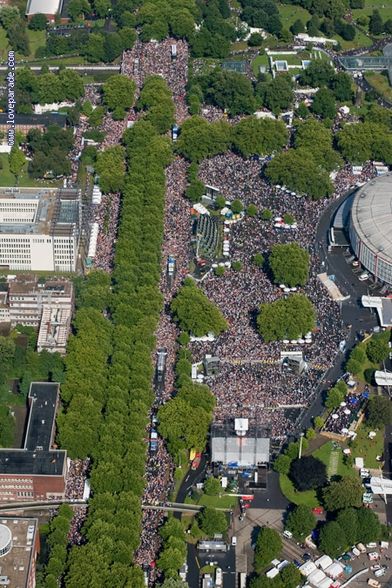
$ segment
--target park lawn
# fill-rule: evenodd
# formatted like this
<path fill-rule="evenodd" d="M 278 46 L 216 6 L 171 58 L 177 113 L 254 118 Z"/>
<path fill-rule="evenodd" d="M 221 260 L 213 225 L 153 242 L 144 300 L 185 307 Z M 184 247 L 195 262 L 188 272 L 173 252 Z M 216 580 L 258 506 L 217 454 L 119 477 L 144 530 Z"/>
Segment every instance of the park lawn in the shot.
<path fill-rule="evenodd" d="M 319 502 L 316 495 L 316 491 L 312 490 L 302 492 L 298 492 L 294 487 L 291 481 L 288 476 L 284 474 L 280 474 L 279 479 L 280 484 L 280 488 L 282 492 L 291 503 L 298 505 L 305 505 L 311 508 L 319 506 Z"/>
<path fill-rule="evenodd" d="M 203 494 L 199 500 L 198 505 L 209 507 L 218 508 L 231 509 L 235 507 L 237 503 L 238 499 L 236 496 L 233 496 L 224 494 L 220 497 L 221 496 L 211 496 Z"/>
<path fill-rule="evenodd" d="M 379 10 L 381 16 L 384 21 L 392 18 L 392 3 L 388 0 L 365 0 L 365 4 L 364 8 L 360 9 L 353 9 L 353 17 L 356 19 L 361 16 L 370 16 L 375 9 Z"/>
<path fill-rule="evenodd" d="M 387 100 L 392 101 L 392 89 L 389 83 L 387 76 L 382 73 L 372 72 L 368 72 L 365 74 L 365 78 L 369 84 L 373 87 L 375 91 Z"/>
<path fill-rule="evenodd" d="M 0 186 L 5 187 L 16 186 L 16 179 L 14 175 L 10 172 L 9 167 L 9 163 L 8 154 L 4 153 L 0 153 L 0 160 L 2 167 L 0 170 Z M 46 186 L 56 186 L 61 184 L 61 181 L 53 182 L 46 182 L 42 180 L 38 180 L 32 179 L 29 175 L 27 170 L 28 166 L 28 161 L 19 177 L 18 185 L 21 187 L 33 187 L 37 186 L 41 187 Z"/>
<path fill-rule="evenodd" d="M 305 9 L 299 6 L 290 4 L 291 5 L 280 4 L 278 7 L 280 16 L 282 23 L 284 29 L 289 29 L 296 20 L 300 19 L 304 25 L 310 20 L 311 14 Z"/>
<path fill-rule="evenodd" d="M 353 467 L 345 464 L 343 460 L 343 454 L 342 449 L 335 450 L 338 457 L 337 467 L 336 465 L 335 471 L 332 471 L 333 466 L 333 462 L 332 455 L 334 449 L 333 442 L 329 441 L 313 453 L 314 457 L 321 460 L 326 466 L 328 475 L 330 478 L 334 475 L 345 476 L 353 476 L 357 474 Z"/>
<path fill-rule="evenodd" d="M 371 429 L 365 425 L 361 425 L 357 431 L 357 436 L 350 446 L 353 458 L 358 457 L 363 457 L 365 467 L 368 468 L 377 469 L 381 467 L 381 463 L 376 460 L 376 455 L 382 455 L 384 450 L 384 428 L 375 431 L 377 434 L 373 440 L 368 438 L 368 433 L 373 429 Z"/>
<path fill-rule="evenodd" d="M 30 54 L 30 58 L 34 58 L 37 50 L 40 47 L 45 47 L 46 41 L 46 31 L 34 31 L 27 28 L 27 33 L 29 41 Z"/>
<path fill-rule="evenodd" d="M 266 72 L 269 72 L 269 59 L 267 55 L 265 54 L 261 54 L 263 55 L 259 55 L 253 60 L 252 65 L 252 69 L 255 76 L 259 75 L 259 67 L 261 66 L 265 66 L 266 68 Z"/>
<path fill-rule="evenodd" d="M 7 59 L 7 54 L 9 47 L 8 39 L 7 38 L 5 29 L 2 27 L 0 27 L 0 61 L 6 61 Z"/>
<path fill-rule="evenodd" d="M 372 40 L 365 34 L 360 30 L 356 28 L 356 35 L 353 41 L 349 41 L 345 40 L 340 36 L 335 33 L 332 37 L 339 42 L 343 50 L 347 50 L 356 48 L 369 47 L 372 45 Z"/>

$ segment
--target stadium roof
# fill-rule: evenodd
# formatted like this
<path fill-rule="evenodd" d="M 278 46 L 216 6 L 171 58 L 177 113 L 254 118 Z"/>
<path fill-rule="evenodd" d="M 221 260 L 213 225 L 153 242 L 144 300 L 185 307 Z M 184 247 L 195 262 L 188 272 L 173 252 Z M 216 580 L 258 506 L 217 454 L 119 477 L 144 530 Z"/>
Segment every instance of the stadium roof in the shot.
<path fill-rule="evenodd" d="M 385 174 L 365 184 L 357 193 L 353 201 L 351 222 L 358 236 L 361 240 L 371 251 L 375 255 L 392 264 L 392 174 Z"/>
<path fill-rule="evenodd" d="M 352 70 L 381 70 L 388 69 L 392 64 L 392 58 L 383 56 L 344 56 L 339 58 L 340 63 L 345 69 Z"/>
<path fill-rule="evenodd" d="M 54 15 L 60 11 L 62 0 L 29 0 L 27 4 L 26 13 L 27 17 L 32 15 L 41 13 L 47 15 Z"/>

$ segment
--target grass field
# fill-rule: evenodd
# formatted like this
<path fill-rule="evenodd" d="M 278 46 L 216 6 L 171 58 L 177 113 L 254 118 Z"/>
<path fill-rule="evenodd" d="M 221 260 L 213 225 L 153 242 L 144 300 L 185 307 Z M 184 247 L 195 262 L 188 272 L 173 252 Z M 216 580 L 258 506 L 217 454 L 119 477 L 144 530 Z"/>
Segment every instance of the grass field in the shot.
<path fill-rule="evenodd" d="M 357 437 L 351 445 L 351 449 L 353 458 L 358 457 L 364 457 L 364 463 L 366 468 L 380 468 L 381 463 L 376 460 L 376 456 L 382 454 L 384 449 L 384 429 L 375 431 L 377 434 L 374 439 L 369 439 L 368 435 L 371 429 L 362 424 L 357 432 Z"/>
<path fill-rule="evenodd" d="M 11 173 L 9 169 L 9 165 L 8 154 L 2 153 L 0 155 L 0 161 L 2 166 L 0 170 L 0 186 L 3 187 L 16 186 L 16 180 L 15 176 Z M 21 175 L 20 174 L 18 185 L 22 187 L 32 187 L 37 186 L 41 187 L 46 185 L 50 185 L 54 186 L 59 184 L 59 182 L 44 182 L 41 180 L 35 180 L 29 177 L 27 170 L 27 162 L 25 167 Z"/>
<path fill-rule="evenodd" d="M 313 457 L 320 459 L 326 465 L 327 469 L 328 476 L 331 477 L 335 475 L 344 476 L 351 476 L 356 475 L 354 468 L 343 463 L 343 453 L 341 449 L 334 450 L 334 446 L 332 442 L 327 442 L 321 447 L 313 453 Z"/>
<path fill-rule="evenodd" d="M 259 55 L 253 60 L 252 64 L 252 68 L 254 75 L 258 76 L 259 72 L 259 68 L 260 66 L 264 66 L 266 67 L 266 71 L 268 74 L 269 70 L 269 60 L 267 55 L 265 54 L 261 54 L 263 55 Z"/>
<path fill-rule="evenodd" d="M 370 16 L 375 9 L 379 10 L 381 17 L 385 21 L 392 18 L 392 2 L 389 0 L 365 0 L 365 7 L 362 9 L 355 9 L 352 11 L 355 19 L 363 15 Z"/>
<path fill-rule="evenodd" d="M 33 31 L 27 28 L 27 32 L 29 40 L 30 53 L 30 57 L 35 57 L 36 51 L 39 47 L 44 47 L 46 42 L 46 31 Z"/>
<path fill-rule="evenodd" d="M 202 506 L 217 508 L 226 509 L 231 509 L 235 507 L 238 501 L 237 497 L 224 494 L 220 496 L 209 496 L 203 493 L 197 501 L 187 496 L 184 503 L 191 504 L 196 504 Z"/>
<path fill-rule="evenodd" d="M 282 492 L 291 503 L 298 505 L 305 505 L 311 508 L 318 506 L 319 504 L 315 491 L 311 490 L 302 492 L 298 492 L 294 487 L 287 475 L 280 474 L 279 480 L 280 484 L 280 488 Z"/>
<path fill-rule="evenodd" d="M 372 72 L 368 72 L 365 74 L 365 78 L 369 84 L 373 87 L 375 91 L 387 100 L 392 101 L 392 89 L 389 83 L 388 77 L 382 73 Z"/>
<path fill-rule="evenodd" d="M 300 19 L 305 26 L 307 22 L 311 18 L 311 14 L 305 9 L 299 6 L 289 5 L 284 5 L 280 4 L 279 7 L 279 12 L 282 23 L 284 29 L 289 29 L 296 20 Z"/>

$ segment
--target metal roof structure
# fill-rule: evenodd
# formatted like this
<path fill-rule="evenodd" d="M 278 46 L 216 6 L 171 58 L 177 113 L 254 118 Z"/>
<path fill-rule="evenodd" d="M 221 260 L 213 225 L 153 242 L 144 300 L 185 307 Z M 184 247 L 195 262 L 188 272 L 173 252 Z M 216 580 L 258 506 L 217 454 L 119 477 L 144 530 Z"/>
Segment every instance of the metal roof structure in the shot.
<path fill-rule="evenodd" d="M 26 15 L 30 16 L 41 13 L 47 15 L 54 15 L 59 12 L 60 12 L 62 4 L 62 0 L 29 0 L 27 6 L 26 11 Z"/>
<path fill-rule="evenodd" d="M 353 228 L 360 239 L 374 255 L 385 260 L 388 264 L 392 264 L 392 174 L 389 173 L 378 177 L 372 180 L 359 189 L 353 201 L 351 220 Z"/>
<path fill-rule="evenodd" d="M 261 428 L 256 426 L 252 426 L 246 431 L 246 435 L 237 435 L 233 423 L 229 424 L 216 424 L 212 426 L 211 433 L 211 461 L 217 463 L 222 463 L 229 466 L 242 468 L 245 467 L 254 467 L 260 464 L 268 463 L 270 458 L 270 440 L 266 435 L 266 431 Z"/>

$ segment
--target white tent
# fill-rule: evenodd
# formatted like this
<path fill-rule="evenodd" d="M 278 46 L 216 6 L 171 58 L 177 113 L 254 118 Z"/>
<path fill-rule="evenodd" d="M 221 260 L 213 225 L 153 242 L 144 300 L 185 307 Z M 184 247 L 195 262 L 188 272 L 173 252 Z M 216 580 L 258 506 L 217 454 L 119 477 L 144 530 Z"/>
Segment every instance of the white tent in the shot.
<path fill-rule="evenodd" d="M 343 574 L 344 569 L 342 565 L 337 562 L 333 562 L 329 567 L 325 569 L 325 573 L 332 579 L 336 579 Z"/>
<path fill-rule="evenodd" d="M 306 577 L 307 577 L 316 570 L 317 570 L 316 566 L 313 561 L 308 561 L 299 567 L 299 571 L 302 572 L 300 573 Z"/>
<path fill-rule="evenodd" d="M 326 577 L 325 573 L 321 570 L 317 569 L 311 573 L 307 578 L 308 583 L 309 583 L 314 586 L 318 586 Z"/>
<path fill-rule="evenodd" d="M 328 567 L 333 563 L 333 560 L 327 555 L 323 555 L 315 561 L 316 566 L 324 570 Z"/>

